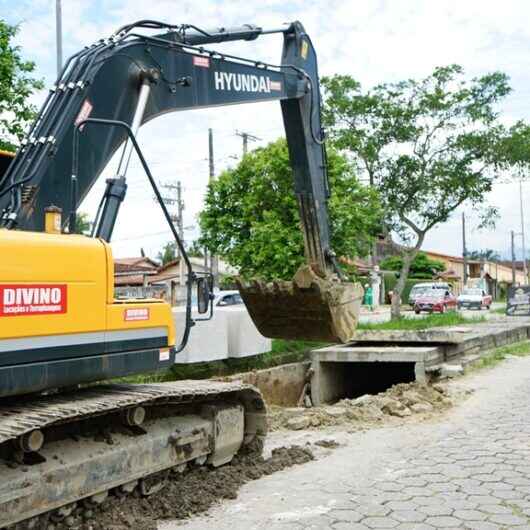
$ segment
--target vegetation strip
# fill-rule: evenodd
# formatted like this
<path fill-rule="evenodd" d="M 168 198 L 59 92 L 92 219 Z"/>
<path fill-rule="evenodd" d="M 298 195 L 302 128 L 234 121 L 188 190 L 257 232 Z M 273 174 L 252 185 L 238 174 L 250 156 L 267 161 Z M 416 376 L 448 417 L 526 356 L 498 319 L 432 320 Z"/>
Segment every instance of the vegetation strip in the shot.
<path fill-rule="evenodd" d="M 465 324 L 475 324 L 485 322 L 486 318 L 483 316 L 472 318 L 466 318 L 459 313 L 453 312 L 454 313 L 432 314 L 422 318 L 401 317 L 397 319 L 385 322 L 375 323 L 359 323 L 358 330 L 418 330 L 436 327 L 460 325 Z"/>
<path fill-rule="evenodd" d="M 527 340 L 496 348 L 495 349 L 485 353 L 474 365 L 474 367 L 479 368 L 493 367 L 502 361 L 510 357 L 524 357 L 530 355 L 530 340 Z"/>

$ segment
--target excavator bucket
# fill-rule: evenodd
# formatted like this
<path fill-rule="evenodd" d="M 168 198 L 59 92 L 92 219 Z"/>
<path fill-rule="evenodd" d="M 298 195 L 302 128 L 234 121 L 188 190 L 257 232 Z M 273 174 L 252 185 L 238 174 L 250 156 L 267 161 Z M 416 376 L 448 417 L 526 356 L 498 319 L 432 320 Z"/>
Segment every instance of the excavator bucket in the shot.
<path fill-rule="evenodd" d="M 277 281 L 269 283 L 256 280 L 246 282 L 241 280 L 237 282 L 243 300 L 256 327 L 263 336 L 270 338 L 277 338 L 346 343 L 351 340 L 357 325 L 363 293 L 362 287 L 358 284 L 335 281 L 318 276 L 309 266 L 304 265 L 299 268 L 292 281 Z"/>

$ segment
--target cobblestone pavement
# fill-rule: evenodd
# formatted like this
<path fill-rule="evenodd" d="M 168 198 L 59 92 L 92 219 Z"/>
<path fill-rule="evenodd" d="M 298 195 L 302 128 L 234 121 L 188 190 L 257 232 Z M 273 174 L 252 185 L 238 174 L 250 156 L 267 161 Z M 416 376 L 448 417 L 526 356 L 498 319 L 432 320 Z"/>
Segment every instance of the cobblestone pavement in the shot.
<path fill-rule="evenodd" d="M 258 529 L 315 529 L 356 530 L 392 528 L 402 530 L 462 529 L 489 530 L 512 528 L 530 528 L 530 358 L 509 359 L 494 369 L 466 377 L 456 384 L 472 387 L 476 391 L 469 399 L 436 422 L 412 424 L 397 428 L 382 428 L 354 434 L 340 433 L 333 435 L 345 445 L 334 451 L 330 451 L 314 462 L 287 470 L 246 485 L 241 491 L 237 500 L 225 503 L 211 511 L 209 515 L 185 522 L 164 524 L 161 529 L 215 530 Z M 314 432 L 299 435 L 299 442 L 314 436 Z M 284 435 L 274 441 L 287 443 Z"/>

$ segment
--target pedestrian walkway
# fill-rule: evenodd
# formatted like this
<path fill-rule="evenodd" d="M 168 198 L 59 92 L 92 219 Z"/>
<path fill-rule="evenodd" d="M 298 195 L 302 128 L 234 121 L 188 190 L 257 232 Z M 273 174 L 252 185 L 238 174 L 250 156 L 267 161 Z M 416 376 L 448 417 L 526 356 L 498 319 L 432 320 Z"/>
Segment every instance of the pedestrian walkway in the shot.
<path fill-rule="evenodd" d="M 492 530 L 515 528 L 530 528 L 530 358 L 513 358 L 492 369 L 466 378 L 460 383 L 477 389 L 469 399 L 437 421 L 342 435 L 346 445 L 311 463 L 284 471 L 246 485 L 236 500 L 220 505 L 207 516 L 160 526 L 166 530 L 184 528 L 189 530 L 312 529 L 356 530 L 387 528 L 406 530 L 457 529 Z"/>

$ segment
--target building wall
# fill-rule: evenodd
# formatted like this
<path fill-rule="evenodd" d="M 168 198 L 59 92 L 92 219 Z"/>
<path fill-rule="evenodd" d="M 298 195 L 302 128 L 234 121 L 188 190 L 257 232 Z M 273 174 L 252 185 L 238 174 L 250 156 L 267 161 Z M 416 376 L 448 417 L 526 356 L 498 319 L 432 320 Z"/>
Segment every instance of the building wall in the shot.
<path fill-rule="evenodd" d="M 497 290 L 496 285 L 501 283 L 511 285 L 512 281 L 512 272 L 511 267 L 501 264 L 486 261 L 484 262 L 474 262 L 468 263 L 468 276 L 471 280 L 487 276 L 490 293 L 495 295 Z M 441 261 L 445 264 L 447 270 L 452 270 L 459 279 L 458 283 L 461 290 L 464 286 L 464 265 L 462 257 L 445 255 L 434 252 L 425 251 L 429 258 Z M 516 270 L 515 280 L 517 284 L 525 284 L 524 271 Z"/>

